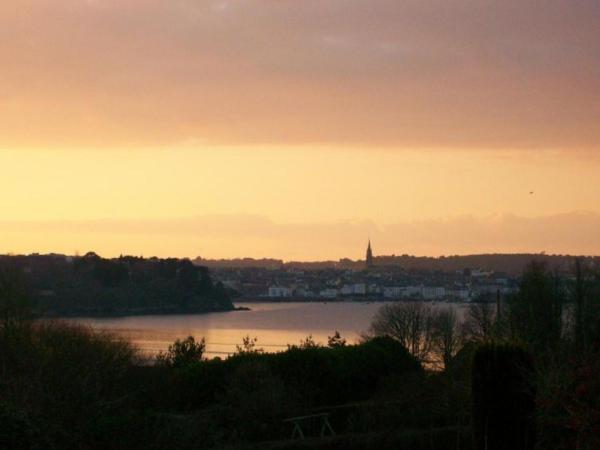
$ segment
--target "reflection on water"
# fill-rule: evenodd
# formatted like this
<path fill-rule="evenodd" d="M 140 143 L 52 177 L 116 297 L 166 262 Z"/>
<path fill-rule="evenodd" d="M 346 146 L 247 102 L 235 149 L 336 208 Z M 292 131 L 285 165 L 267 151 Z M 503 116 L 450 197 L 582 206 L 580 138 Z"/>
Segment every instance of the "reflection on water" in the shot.
<path fill-rule="evenodd" d="M 191 335 L 198 339 L 204 337 L 207 343 L 206 350 L 207 356 L 226 356 L 233 353 L 246 335 L 258 338 L 257 347 L 269 352 L 285 350 L 288 344 L 297 344 L 310 334 L 316 342 L 325 344 L 336 329 L 350 344 L 360 339 L 360 334 L 368 329 L 374 315 L 383 303 L 309 303 L 291 302 L 289 303 L 244 303 L 252 310 L 194 315 L 175 315 L 139 316 L 112 318 L 86 318 L 68 319 L 89 325 L 95 329 L 112 332 L 134 343 L 144 355 L 150 356 L 167 349 L 174 341 Z"/>

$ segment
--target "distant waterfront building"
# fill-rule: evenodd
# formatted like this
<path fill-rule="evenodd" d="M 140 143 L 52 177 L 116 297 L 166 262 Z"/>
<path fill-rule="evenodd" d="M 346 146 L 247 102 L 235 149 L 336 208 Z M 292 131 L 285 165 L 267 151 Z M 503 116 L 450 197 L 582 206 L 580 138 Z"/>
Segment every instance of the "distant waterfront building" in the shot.
<path fill-rule="evenodd" d="M 353 294 L 355 295 L 359 295 L 363 296 L 367 294 L 367 288 L 366 284 L 362 283 L 355 283 L 353 287 Z"/>
<path fill-rule="evenodd" d="M 291 297 L 292 291 L 292 290 L 286 287 L 274 286 L 270 286 L 272 287 L 269 287 L 268 297 L 273 298 L 286 298 Z"/>
<path fill-rule="evenodd" d="M 446 296 L 446 289 L 443 287 L 422 286 L 421 294 L 423 298 L 428 300 L 441 299 Z"/>
<path fill-rule="evenodd" d="M 469 289 L 463 288 L 453 288 L 455 289 L 451 289 L 447 290 L 447 295 L 452 299 L 463 301 L 468 301 L 471 297 L 471 293 Z"/>
<path fill-rule="evenodd" d="M 373 254 L 370 241 L 369 239 L 366 255 L 366 268 L 369 269 L 374 267 Z"/>
<path fill-rule="evenodd" d="M 344 284 L 340 290 L 340 295 L 345 296 L 350 296 L 354 294 L 354 289 L 352 285 Z"/>
<path fill-rule="evenodd" d="M 403 291 L 403 298 L 417 298 L 422 297 L 422 286 L 406 286 Z"/>
<path fill-rule="evenodd" d="M 367 288 L 367 292 L 369 295 L 373 295 L 378 296 L 383 293 L 383 288 L 378 284 L 374 284 L 376 283 L 368 285 Z"/>
<path fill-rule="evenodd" d="M 384 298 L 391 299 L 397 299 L 402 298 L 405 290 L 403 287 L 391 286 L 389 286 L 384 288 L 383 294 Z"/>
<path fill-rule="evenodd" d="M 338 289 L 328 288 L 320 291 L 319 295 L 321 298 L 334 299 L 338 296 Z"/>

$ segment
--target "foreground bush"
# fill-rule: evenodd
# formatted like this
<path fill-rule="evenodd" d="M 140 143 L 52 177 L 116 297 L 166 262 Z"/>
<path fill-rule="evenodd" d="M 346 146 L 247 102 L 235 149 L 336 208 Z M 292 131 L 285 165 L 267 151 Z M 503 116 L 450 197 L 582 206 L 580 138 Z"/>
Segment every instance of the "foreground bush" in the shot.
<path fill-rule="evenodd" d="M 265 443 L 261 443 L 254 446 L 247 446 L 233 447 L 237 450 L 366 450 L 382 450 L 386 449 L 401 450 L 471 450 L 472 446 L 467 437 L 467 429 L 457 431 L 463 436 L 462 443 L 457 446 L 456 439 L 457 430 L 449 427 L 425 430 L 403 430 L 387 432 L 377 432 L 361 434 L 353 434 L 321 439 L 289 440 Z"/>
<path fill-rule="evenodd" d="M 359 345 L 343 346 L 332 348 L 292 348 L 284 353 L 265 355 L 265 359 L 275 375 L 279 376 L 285 384 L 300 396 L 300 401 L 307 405 L 318 405 L 337 404 L 368 399 L 376 390 L 380 381 L 389 376 L 406 374 L 423 371 L 420 364 L 399 342 L 387 337 L 377 337 Z"/>
<path fill-rule="evenodd" d="M 538 438 L 540 448 L 593 450 L 600 448 L 600 350 L 571 356 L 567 361 L 557 363 L 537 375 L 537 390 L 538 418 L 539 426 L 543 431 Z"/>
<path fill-rule="evenodd" d="M 194 362 L 201 361 L 206 347 L 204 337 L 198 343 L 193 336 L 188 336 L 186 339 L 182 340 L 177 339 L 174 344 L 170 345 L 166 353 L 161 352 L 157 355 L 156 362 L 159 365 L 175 367 L 181 367 L 186 366 Z"/>
<path fill-rule="evenodd" d="M 534 427 L 535 397 L 533 386 L 533 365 L 531 355 L 519 347 L 509 345 L 487 344 L 478 349 L 474 356 L 472 372 L 473 423 L 475 450 L 530 450 L 535 448 L 535 431 Z"/>
<path fill-rule="evenodd" d="M 245 371 L 239 368 L 247 365 L 261 367 L 285 387 L 287 403 L 299 407 L 331 405 L 368 399 L 376 390 L 381 380 L 393 375 L 398 376 L 405 374 L 422 373 L 422 368 L 419 362 L 403 348 L 401 344 L 391 338 L 379 337 L 359 345 L 348 345 L 331 348 L 321 347 L 300 348 L 295 346 L 282 353 L 244 353 L 233 356 L 225 360 L 214 360 L 197 362 L 181 368 L 169 375 L 177 379 L 167 383 L 166 378 L 159 375 L 160 367 L 146 368 L 147 372 L 154 372 L 155 388 L 158 396 L 164 395 L 164 389 L 175 389 L 163 400 L 172 402 L 169 407 L 180 410 L 201 408 L 223 397 L 233 384 L 244 384 L 237 380 Z M 165 384 L 161 384 L 161 380 L 165 380 Z"/>
<path fill-rule="evenodd" d="M 125 420 L 128 397 L 124 382 L 136 355 L 130 344 L 114 340 L 111 336 L 94 333 L 87 328 L 56 322 L 33 323 L 25 321 L 0 325 L 0 448 L 72 448 L 91 447 L 109 442 Z"/>

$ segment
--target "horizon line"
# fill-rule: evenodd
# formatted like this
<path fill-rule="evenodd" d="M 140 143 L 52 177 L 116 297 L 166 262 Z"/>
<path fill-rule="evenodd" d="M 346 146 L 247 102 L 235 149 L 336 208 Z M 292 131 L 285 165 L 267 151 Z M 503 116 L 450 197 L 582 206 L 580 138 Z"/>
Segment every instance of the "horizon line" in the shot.
<path fill-rule="evenodd" d="M 0 253 L 0 257 L 19 257 L 42 256 L 61 256 L 74 258 L 83 257 L 88 254 L 92 253 L 103 259 L 118 259 L 122 257 L 130 257 L 146 259 L 174 259 L 196 261 L 209 261 L 219 262 L 244 260 L 257 261 L 276 261 L 284 264 L 299 263 L 305 264 L 328 263 L 339 263 L 345 261 L 355 262 L 356 263 L 366 261 L 363 259 L 353 259 L 349 257 L 341 257 L 338 259 L 324 259 L 320 260 L 316 259 L 307 260 L 291 259 L 286 259 L 264 256 L 259 257 L 245 256 L 224 258 L 216 257 L 206 258 L 199 255 L 195 257 L 183 256 L 158 256 L 154 255 L 150 256 L 130 254 L 121 254 L 117 256 L 103 256 L 95 251 L 91 250 L 84 253 L 76 252 L 72 254 L 57 252 L 37 253 L 39 252 L 23 253 L 16 253 L 12 252 L 4 253 Z M 530 256 L 574 258 L 600 258 L 600 254 L 550 253 L 542 252 L 495 252 L 452 254 L 443 254 L 435 256 L 426 255 L 404 254 L 395 254 L 373 255 L 373 259 L 392 258 L 441 259 L 480 256 Z"/>

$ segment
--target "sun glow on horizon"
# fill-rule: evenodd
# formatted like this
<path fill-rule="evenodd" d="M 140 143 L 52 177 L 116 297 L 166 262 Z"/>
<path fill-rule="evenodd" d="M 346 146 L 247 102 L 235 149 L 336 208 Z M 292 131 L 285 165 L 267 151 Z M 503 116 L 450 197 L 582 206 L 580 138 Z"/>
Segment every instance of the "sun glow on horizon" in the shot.
<path fill-rule="evenodd" d="M 0 198 L 2 238 L 0 252 L 55 251 L 70 253 L 92 249 L 110 256 L 126 253 L 166 256 L 244 257 L 249 256 L 304 260 L 362 256 L 361 242 L 367 234 L 378 236 L 380 253 L 410 252 L 432 255 L 484 251 L 570 251 L 581 251 L 582 243 L 571 238 L 557 246 L 556 235 L 529 236 L 544 223 L 554 228 L 567 227 L 563 222 L 582 220 L 577 211 L 589 211 L 592 222 L 596 217 L 600 186 L 596 179 L 600 164 L 593 160 L 557 153 L 537 154 L 516 158 L 513 151 L 438 151 L 316 148 L 271 147 L 186 147 L 167 149 L 133 150 L 0 150 L 0 166 L 5 168 L 0 181 L 0 190 L 12 193 Z M 586 232 L 591 241 L 589 252 L 600 252 L 596 232 Z M 401 236 L 393 236 L 396 227 Z"/>

